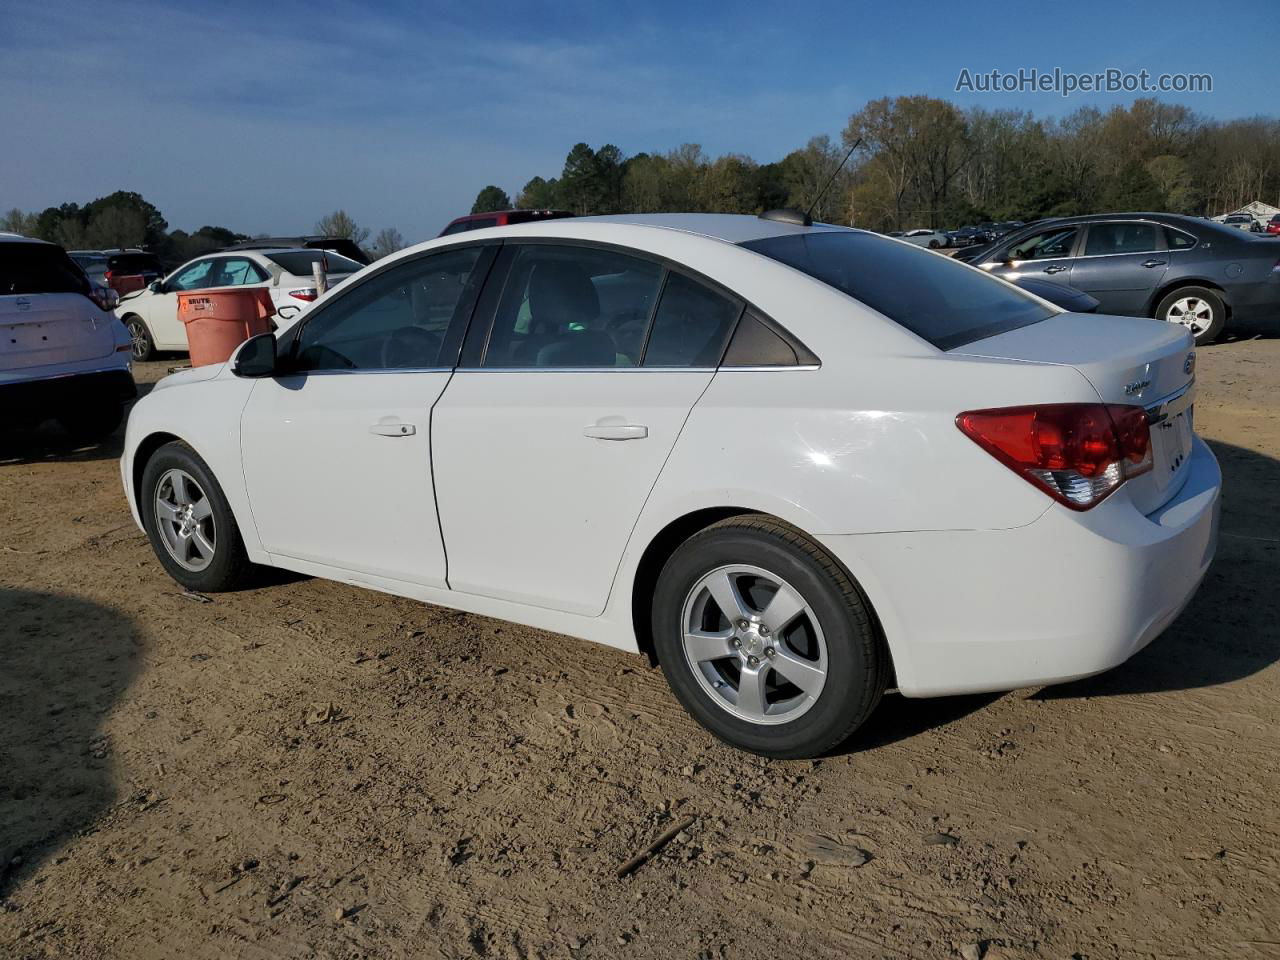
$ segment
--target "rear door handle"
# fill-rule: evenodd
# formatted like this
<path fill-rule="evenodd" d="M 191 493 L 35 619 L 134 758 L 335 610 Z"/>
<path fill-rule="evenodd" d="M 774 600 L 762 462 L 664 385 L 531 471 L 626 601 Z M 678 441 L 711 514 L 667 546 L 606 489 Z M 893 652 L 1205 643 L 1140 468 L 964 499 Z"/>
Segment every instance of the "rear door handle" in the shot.
<path fill-rule="evenodd" d="M 369 426 L 369 432 L 376 435 L 391 437 L 413 436 L 416 432 L 416 425 L 395 420 L 375 422 Z"/>
<path fill-rule="evenodd" d="M 1152 268 L 1168 264 L 1166 260 L 1154 259 L 1155 258 L 1144 261 L 1141 265 L 1146 268 Z"/>
<path fill-rule="evenodd" d="M 1068 267 L 1059 265 L 1052 265 L 1045 268 L 1043 272 L 1050 274 L 1055 274 L 1060 272 L 1064 272 L 1069 269 Z"/>
<path fill-rule="evenodd" d="M 598 424 L 583 427 L 583 435 L 589 438 L 616 441 L 647 438 L 648 434 L 648 426 L 635 424 Z"/>

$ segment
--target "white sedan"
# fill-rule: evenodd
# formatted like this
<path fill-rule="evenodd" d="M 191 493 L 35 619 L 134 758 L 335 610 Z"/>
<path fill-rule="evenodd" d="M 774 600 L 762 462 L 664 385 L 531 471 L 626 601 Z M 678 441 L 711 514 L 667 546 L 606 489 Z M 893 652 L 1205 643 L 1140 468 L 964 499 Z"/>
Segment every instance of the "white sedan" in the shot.
<path fill-rule="evenodd" d="M 931 249 L 937 249 L 944 248 L 950 245 L 951 241 L 950 237 L 944 232 L 928 229 L 917 229 L 903 233 L 900 238 L 909 243 Z"/>
<path fill-rule="evenodd" d="M 165 277 L 136 292 L 123 297 L 115 311 L 129 331 L 134 359 L 140 361 L 153 359 L 157 351 L 187 351 L 186 331 L 177 314 L 178 293 L 222 287 L 262 287 L 269 290 L 276 309 L 277 322 L 291 320 L 318 297 L 311 266 L 318 261 L 325 263 L 330 285 L 336 285 L 361 268 L 361 264 L 334 253 L 311 248 L 213 253 L 195 258 Z"/>
<path fill-rule="evenodd" d="M 654 657 L 688 712 L 724 741 L 773 757 L 811 756 L 834 747 L 869 716 L 887 688 L 913 698 L 1006 689 L 1079 678 L 1120 664 L 1164 630 L 1193 595 L 1214 554 L 1221 473 L 1213 455 L 1192 430 L 1194 352 L 1186 329 L 1151 320 L 1071 314 L 971 267 L 863 231 L 820 225 L 790 211 L 765 216 L 665 215 L 570 219 L 471 232 L 423 243 L 368 267 L 284 329 L 246 341 L 230 362 L 169 376 L 132 410 L 121 466 L 128 501 L 167 573 L 188 589 L 211 592 L 241 585 L 257 565 L 281 567 L 608 644 Z"/>

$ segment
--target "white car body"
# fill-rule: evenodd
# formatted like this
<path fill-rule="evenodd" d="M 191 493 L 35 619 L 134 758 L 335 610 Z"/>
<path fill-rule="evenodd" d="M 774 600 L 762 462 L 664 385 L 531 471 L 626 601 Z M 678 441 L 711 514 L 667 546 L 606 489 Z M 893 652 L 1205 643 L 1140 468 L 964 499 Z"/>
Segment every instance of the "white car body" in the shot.
<path fill-rule="evenodd" d="M 945 232 L 928 229 L 916 229 L 904 233 L 901 238 L 906 242 L 919 246 L 934 249 L 946 248 L 950 245 L 951 239 Z"/>
<path fill-rule="evenodd" d="M 84 281 L 86 292 L 40 292 L 28 289 L 15 292 L 0 288 L 0 405 L 6 422 L 17 418 L 31 424 L 84 404 L 120 402 L 134 395 L 128 335 L 120 321 L 89 297 L 89 281 L 69 257 L 65 264 Z M 5 273 L 5 257 L 25 245 L 57 252 L 56 245 L 12 234 L 0 234 L 0 276 Z"/>
<path fill-rule="evenodd" d="M 147 456 L 168 439 L 181 438 L 213 469 L 233 510 L 250 560 L 634 650 L 644 648 L 635 610 L 648 601 L 646 571 L 671 534 L 728 514 L 768 514 L 796 528 L 838 559 L 864 593 L 885 637 L 898 690 L 914 697 L 993 691 L 1079 678 L 1120 664 L 1160 633 L 1189 601 L 1213 556 L 1221 474 L 1212 453 L 1190 430 L 1193 354 L 1186 330 L 1150 320 L 1065 314 L 1041 300 L 1049 319 L 944 351 L 846 294 L 736 242 L 842 228 L 797 226 L 748 217 L 673 215 L 558 220 L 443 237 L 403 251 L 355 275 L 346 292 L 412 258 L 460 246 L 544 241 L 611 246 L 693 270 L 772 318 L 815 354 L 818 362 L 775 367 L 496 369 L 461 364 L 414 372 L 245 379 L 228 364 L 183 372 L 163 380 L 132 412 L 121 467 L 129 502 L 140 525 L 138 487 Z M 959 412 L 1042 402 L 1096 404 L 1143 404 L 1177 431 L 1156 443 L 1155 470 L 1125 482 L 1091 510 L 1068 509 L 998 462 L 956 427 Z"/>
<path fill-rule="evenodd" d="M 281 256 L 308 262 L 324 255 L 331 267 L 329 282 L 334 287 L 356 271 L 361 265 L 335 254 L 305 248 L 272 250 L 244 250 L 217 252 L 194 258 L 172 272 L 158 284 L 122 297 L 115 313 L 127 324 L 143 323 L 156 351 L 187 351 L 186 331 L 177 314 L 178 293 L 227 287 L 268 289 L 276 309 L 277 322 L 287 322 L 299 315 L 316 298 L 312 273 L 285 271 L 275 258 Z M 233 283 L 209 282 L 206 278 L 231 278 Z M 144 354 L 139 345 L 134 354 L 141 358 Z M 135 334 L 135 344 L 141 343 Z"/>

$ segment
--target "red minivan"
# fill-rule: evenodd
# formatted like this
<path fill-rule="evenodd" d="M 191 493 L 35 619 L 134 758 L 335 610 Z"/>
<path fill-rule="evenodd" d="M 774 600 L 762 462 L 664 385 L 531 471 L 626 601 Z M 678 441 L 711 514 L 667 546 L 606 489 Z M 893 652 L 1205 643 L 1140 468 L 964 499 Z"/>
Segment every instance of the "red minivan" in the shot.
<path fill-rule="evenodd" d="M 438 236 L 443 236 L 477 229 L 535 221 L 565 218 L 575 216 L 572 212 L 560 210 L 509 210 L 461 216 L 450 222 Z"/>

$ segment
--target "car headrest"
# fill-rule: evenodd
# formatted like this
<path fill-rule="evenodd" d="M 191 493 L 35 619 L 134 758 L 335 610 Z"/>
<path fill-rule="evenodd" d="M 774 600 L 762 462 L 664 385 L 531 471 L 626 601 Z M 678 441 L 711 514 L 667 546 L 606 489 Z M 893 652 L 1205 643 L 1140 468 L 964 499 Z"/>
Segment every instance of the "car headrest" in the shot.
<path fill-rule="evenodd" d="M 553 261 L 537 263 L 530 281 L 528 295 L 530 312 L 535 329 L 548 332 L 569 329 L 571 324 L 586 326 L 597 318 L 600 308 L 598 294 L 588 275 L 576 264 Z"/>

